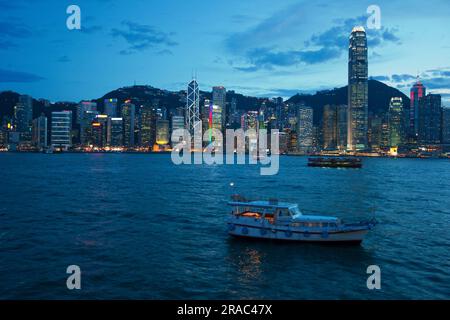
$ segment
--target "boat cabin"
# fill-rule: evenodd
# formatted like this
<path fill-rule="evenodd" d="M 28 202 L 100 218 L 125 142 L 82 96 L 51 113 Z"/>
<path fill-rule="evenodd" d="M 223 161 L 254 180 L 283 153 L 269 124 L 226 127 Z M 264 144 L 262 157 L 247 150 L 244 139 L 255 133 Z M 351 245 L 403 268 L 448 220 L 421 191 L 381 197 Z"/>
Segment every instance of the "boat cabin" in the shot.
<path fill-rule="evenodd" d="M 239 217 L 245 217 L 257 219 L 265 219 L 272 224 L 276 222 L 279 223 L 283 221 L 291 222 L 293 218 L 297 216 L 301 216 L 301 212 L 298 208 L 297 204 L 295 204 L 271 200 L 269 201 L 232 201 L 228 203 L 232 208 L 232 215 Z"/>
<path fill-rule="evenodd" d="M 299 209 L 297 204 L 284 202 L 278 202 L 277 200 L 261 201 L 250 201 L 240 198 L 227 203 L 232 207 L 232 215 L 238 218 L 252 218 L 256 220 L 260 220 L 264 219 L 271 224 L 282 225 L 289 225 L 293 227 L 306 228 L 336 228 L 341 222 L 338 218 L 326 216 L 308 215 L 303 215 Z"/>

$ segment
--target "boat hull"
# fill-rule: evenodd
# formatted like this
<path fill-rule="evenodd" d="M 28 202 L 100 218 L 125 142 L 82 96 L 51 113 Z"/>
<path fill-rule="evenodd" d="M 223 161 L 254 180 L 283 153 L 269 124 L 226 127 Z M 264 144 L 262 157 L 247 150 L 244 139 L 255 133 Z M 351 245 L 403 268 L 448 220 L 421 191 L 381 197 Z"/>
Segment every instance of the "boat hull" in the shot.
<path fill-rule="evenodd" d="M 233 236 L 237 237 L 257 239 L 277 240 L 295 242 L 331 243 L 356 244 L 360 244 L 370 229 L 351 230 L 319 231 L 296 230 L 291 228 L 271 226 L 265 226 L 237 224 L 229 221 L 228 226 L 228 233 Z"/>

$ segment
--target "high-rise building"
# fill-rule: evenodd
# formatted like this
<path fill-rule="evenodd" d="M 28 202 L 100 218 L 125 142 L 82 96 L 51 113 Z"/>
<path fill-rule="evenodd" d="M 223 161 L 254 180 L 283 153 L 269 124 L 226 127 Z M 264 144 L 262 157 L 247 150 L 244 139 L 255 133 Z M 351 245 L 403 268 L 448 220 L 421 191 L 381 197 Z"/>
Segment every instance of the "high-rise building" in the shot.
<path fill-rule="evenodd" d="M 89 126 L 88 135 L 88 144 L 100 148 L 107 146 L 107 129 L 108 121 L 109 117 L 104 114 L 97 114 L 92 121 Z"/>
<path fill-rule="evenodd" d="M 118 147 L 123 146 L 123 119 L 121 118 L 108 118 L 108 124 L 109 122 L 108 129 L 108 145 L 112 147 Z"/>
<path fill-rule="evenodd" d="M 31 133 L 31 124 L 33 112 L 33 104 L 32 97 L 28 95 L 20 95 L 17 103 L 14 108 L 14 123 L 17 131 L 21 133 Z"/>
<path fill-rule="evenodd" d="M 52 112 L 51 117 L 51 143 L 52 147 L 56 148 L 60 148 L 66 150 L 71 147 L 72 143 L 71 135 L 72 125 L 72 111 L 60 111 L 58 112 Z"/>
<path fill-rule="evenodd" d="M 203 132 L 205 132 L 211 128 L 212 126 L 212 104 L 210 100 L 209 99 L 205 99 L 201 114 L 202 126 Z"/>
<path fill-rule="evenodd" d="M 370 133 L 369 137 L 370 139 L 369 144 L 370 142 L 370 148 L 374 151 L 378 151 L 382 148 L 383 133 L 382 135 L 383 117 L 379 115 L 372 115 L 370 118 Z M 383 147 L 388 147 L 386 146 L 388 145 L 384 146 Z"/>
<path fill-rule="evenodd" d="M 310 107 L 301 105 L 298 107 L 297 124 L 297 148 L 299 152 L 306 153 L 311 152 L 313 145 L 313 109 Z"/>
<path fill-rule="evenodd" d="M 92 144 L 92 122 L 96 119 L 99 114 L 99 112 L 90 110 L 84 110 L 82 116 L 80 120 L 80 141 L 81 145 L 88 145 Z"/>
<path fill-rule="evenodd" d="M 86 101 L 81 101 L 77 106 L 77 124 L 80 124 L 83 118 L 86 111 L 97 111 L 97 104 L 96 102 Z"/>
<path fill-rule="evenodd" d="M 122 106 L 123 132 L 123 142 L 124 146 L 129 147 L 134 147 L 135 145 L 135 105 L 131 103 L 131 101 L 127 100 Z"/>
<path fill-rule="evenodd" d="M 335 150 L 337 147 L 337 109 L 335 105 L 324 105 L 323 116 L 323 148 L 326 150 Z"/>
<path fill-rule="evenodd" d="M 416 141 L 417 137 L 419 128 L 419 102 L 426 94 L 426 89 L 422 83 L 418 80 L 413 86 L 410 91 L 410 104 L 409 127 L 409 133 Z"/>
<path fill-rule="evenodd" d="M 32 141 L 34 146 L 41 150 L 47 147 L 47 119 L 48 118 L 43 115 L 42 115 L 32 121 Z"/>
<path fill-rule="evenodd" d="M 96 120 L 94 120 L 91 125 L 90 134 L 90 139 L 89 139 L 91 144 L 96 147 L 101 148 L 105 146 L 106 141 L 104 133 L 106 129 L 105 123 L 100 122 Z"/>
<path fill-rule="evenodd" d="M 157 120 L 156 123 L 156 143 L 161 146 L 166 146 L 169 142 L 169 121 L 167 120 Z"/>
<path fill-rule="evenodd" d="M 419 111 L 418 118 L 419 116 L 418 127 L 418 142 L 423 145 L 436 144 L 441 144 L 441 125 L 442 115 L 441 96 L 438 94 L 428 94 L 419 100 Z"/>
<path fill-rule="evenodd" d="M 183 116 L 178 116 L 174 115 L 171 119 L 171 128 L 170 132 L 174 132 L 175 130 L 184 129 L 184 126 L 185 120 Z M 171 140 L 172 147 L 173 146 L 181 141 L 173 141 Z"/>
<path fill-rule="evenodd" d="M 195 78 L 188 84 L 187 93 L 187 100 L 185 126 L 193 136 L 195 128 L 200 124 L 200 117 L 199 106 L 200 100 L 199 91 L 199 87 Z"/>
<path fill-rule="evenodd" d="M 450 108 L 443 108 L 442 115 L 442 143 L 445 144 L 450 144 Z"/>
<path fill-rule="evenodd" d="M 221 111 L 222 112 L 221 119 L 222 122 L 221 126 L 222 128 L 226 128 L 226 124 L 228 123 L 228 118 L 226 104 L 226 91 L 225 87 L 221 86 L 214 86 L 212 90 L 212 95 L 213 105 L 217 106 Z"/>
<path fill-rule="evenodd" d="M 349 114 L 348 119 L 348 139 L 347 148 L 351 151 L 356 151 L 368 149 L 367 137 L 368 129 L 368 63 L 367 40 L 365 29 L 360 26 L 353 28 L 350 38 L 348 70 L 348 110 Z"/>
<path fill-rule="evenodd" d="M 404 122 L 403 101 L 401 97 L 395 97 L 391 98 L 388 115 L 389 133 L 389 147 L 399 147 L 404 141 Z"/>
<path fill-rule="evenodd" d="M 248 111 L 248 112 L 244 114 L 241 118 L 241 127 L 245 130 L 247 130 L 252 129 L 256 131 L 258 127 L 258 117 L 259 113 L 256 111 Z"/>
<path fill-rule="evenodd" d="M 117 108 L 118 100 L 114 98 L 109 98 L 111 99 L 105 99 L 104 102 L 104 114 L 105 114 L 112 118 L 113 117 L 117 117 Z"/>
<path fill-rule="evenodd" d="M 141 127 L 140 131 L 141 139 L 141 144 L 146 147 L 151 147 L 155 144 L 156 138 L 156 111 L 153 107 L 149 106 L 144 106 L 141 110 Z"/>
<path fill-rule="evenodd" d="M 223 111 L 221 108 L 221 106 L 213 104 L 211 110 L 211 127 L 212 129 L 216 129 L 222 132 L 223 128 Z"/>
<path fill-rule="evenodd" d="M 348 122 L 348 106 L 346 105 L 338 105 L 337 108 L 337 139 L 336 137 L 337 143 L 337 148 L 340 150 L 345 150 L 347 146 Z"/>

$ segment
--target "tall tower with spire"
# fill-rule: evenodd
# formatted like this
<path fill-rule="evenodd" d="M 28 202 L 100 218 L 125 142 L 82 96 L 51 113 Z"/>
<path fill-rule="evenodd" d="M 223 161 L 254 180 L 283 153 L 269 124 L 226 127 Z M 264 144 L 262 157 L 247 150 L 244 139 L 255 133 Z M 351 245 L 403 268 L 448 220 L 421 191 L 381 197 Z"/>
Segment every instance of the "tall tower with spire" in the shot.
<path fill-rule="evenodd" d="M 187 89 L 187 96 L 186 115 L 185 122 L 187 131 L 188 129 L 192 136 L 198 125 L 201 127 L 200 119 L 199 104 L 200 100 L 199 91 L 199 87 L 195 77 L 194 77 L 189 83 Z"/>
<path fill-rule="evenodd" d="M 347 149 L 350 151 L 358 151 L 368 149 L 368 141 L 367 137 L 368 129 L 368 56 L 367 39 L 365 29 L 361 26 L 353 28 L 349 41 L 348 83 L 348 134 Z"/>

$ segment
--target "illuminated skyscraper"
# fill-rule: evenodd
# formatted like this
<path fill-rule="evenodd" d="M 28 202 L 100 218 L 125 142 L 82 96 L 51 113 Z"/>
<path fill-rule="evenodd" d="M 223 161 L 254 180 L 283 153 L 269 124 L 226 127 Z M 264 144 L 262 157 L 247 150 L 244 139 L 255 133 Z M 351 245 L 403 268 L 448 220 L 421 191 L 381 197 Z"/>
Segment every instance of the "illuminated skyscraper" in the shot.
<path fill-rule="evenodd" d="M 116 99 L 105 99 L 104 102 L 104 114 L 108 115 L 110 117 L 117 117 L 117 106 L 118 100 Z"/>
<path fill-rule="evenodd" d="M 61 111 L 59 112 L 52 112 L 51 121 L 51 141 L 52 147 L 60 148 L 67 150 L 72 144 L 71 134 L 72 126 L 72 111 Z"/>
<path fill-rule="evenodd" d="M 131 103 L 132 102 L 128 100 L 122 105 L 122 109 L 123 129 L 124 129 L 123 136 L 123 140 L 124 146 L 129 147 L 133 147 L 135 144 L 134 134 L 135 128 L 135 105 Z"/>
<path fill-rule="evenodd" d="M 92 123 L 99 114 L 99 111 L 85 110 L 81 118 L 80 123 L 80 143 L 83 145 L 88 145 L 92 144 Z"/>
<path fill-rule="evenodd" d="M 347 146 L 348 150 L 353 151 L 364 150 L 368 148 L 367 138 L 368 126 L 368 64 L 367 41 L 365 29 L 360 26 L 353 28 L 350 38 L 348 70 L 348 105 L 349 109 L 348 136 L 348 141 Z"/>
<path fill-rule="evenodd" d="M 226 89 L 222 86 L 215 86 L 212 91 L 213 105 L 217 106 L 221 111 L 222 112 L 221 119 L 222 123 L 220 127 L 225 128 L 227 123 L 227 119 L 226 98 Z"/>
<path fill-rule="evenodd" d="M 23 133 L 31 133 L 31 124 L 33 112 L 33 102 L 31 96 L 25 95 L 20 95 L 17 103 L 14 108 L 14 120 L 16 128 L 16 131 Z"/>
<path fill-rule="evenodd" d="M 388 116 L 389 132 L 389 147 L 399 147 L 403 143 L 404 131 L 404 125 L 403 121 L 404 117 L 403 108 L 403 101 L 401 97 L 392 97 L 390 103 Z"/>
<path fill-rule="evenodd" d="M 450 108 L 443 108 L 442 117 L 442 143 L 446 144 L 450 144 Z"/>
<path fill-rule="evenodd" d="M 188 85 L 187 91 L 187 95 L 186 118 L 186 129 L 193 135 L 195 129 L 200 123 L 199 105 L 200 101 L 199 92 L 199 87 L 195 78 Z"/>
<path fill-rule="evenodd" d="M 77 124 L 80 124 L 84 116 L 84 113 L 87 111 L 97 111 L 97 103 L 89 101 L 81 101 L 77 106 Z"/>
<path fill-rule="evenodd" d="M 345 150 L 347 145 L 348 125 L 348 106 L 346 105 L 338 105 L 337 108 L 337 148 L 340 150 Z"/>
<path fill-rule="evenodd" d="M 167 120 L 157 120 L 156 125 L 156 143 L 161 146 L 167 145 L 169 142 L 169 121 Z"/>
<path fill-rule="evenodd" d="M 171 119 L 171 133 L 179 129 L 184 129 L 185 123 L 184 117 L 182 116 L 173 115 Z M 183 139 L 180 137 L 178 141 L 173 141 L 171 140 L 172 147 L 182 141 Z"/>
<path fill-rule="evenodd" d="M 108 144 L 112 147 L 118 147 L 123 146 L 123 119 L 121 118 L 108 118 L 109 125 L 108 126 Z"/>
<path fill-rule="evenodd" d="M 418 79 L 416 83 L 413 86 L 410 91 L 410 101 L 409 132 L 413 137 L 417 137 L 419 128 L 419 103 L 420 99 L 426 95 L 426 89 L 423 85 Z"/>
<path fill-rule="evenodd" d="M 428 94 L 419 100 L 418 142 L 423 145 L 437 144 L 441 144 L 441 134 L 442 116 L 441 95 L 437 94 Z"/>
<path fill-rule="evenodd" d="M 298 107 L 297 122 L 297 148 L 299 152 L 306 153 L 311 152 L 313 145 L 313 109 L 310 107 L 301 105 Z"/>
<path fill-rule="evenodd" d="M 335 105 L 325 105 L 323 112 L 323 148 L 326 150 L 335 150 L 337 146 L 337 109 Z"/>
<path fill-rule="evenodd" d="M 93 146 L 98 147 L 100 148 L 104 146 L 106 141 L 106 135 L 104 134 L 106 131 L 106 125 L 105 123 L 94 120 L 91 125 L 90 139 L 89 137 L 90 142 Z"/>
<path fill-rule="evenodd" d="M 141 127 L 140 131 L 141 137 L 141 142 L 143 146 L 148 147 L 153 147 L 156 139 L 156 111 L 153 107 L 149 106 L 144 106 L 141 111 Z"/>

